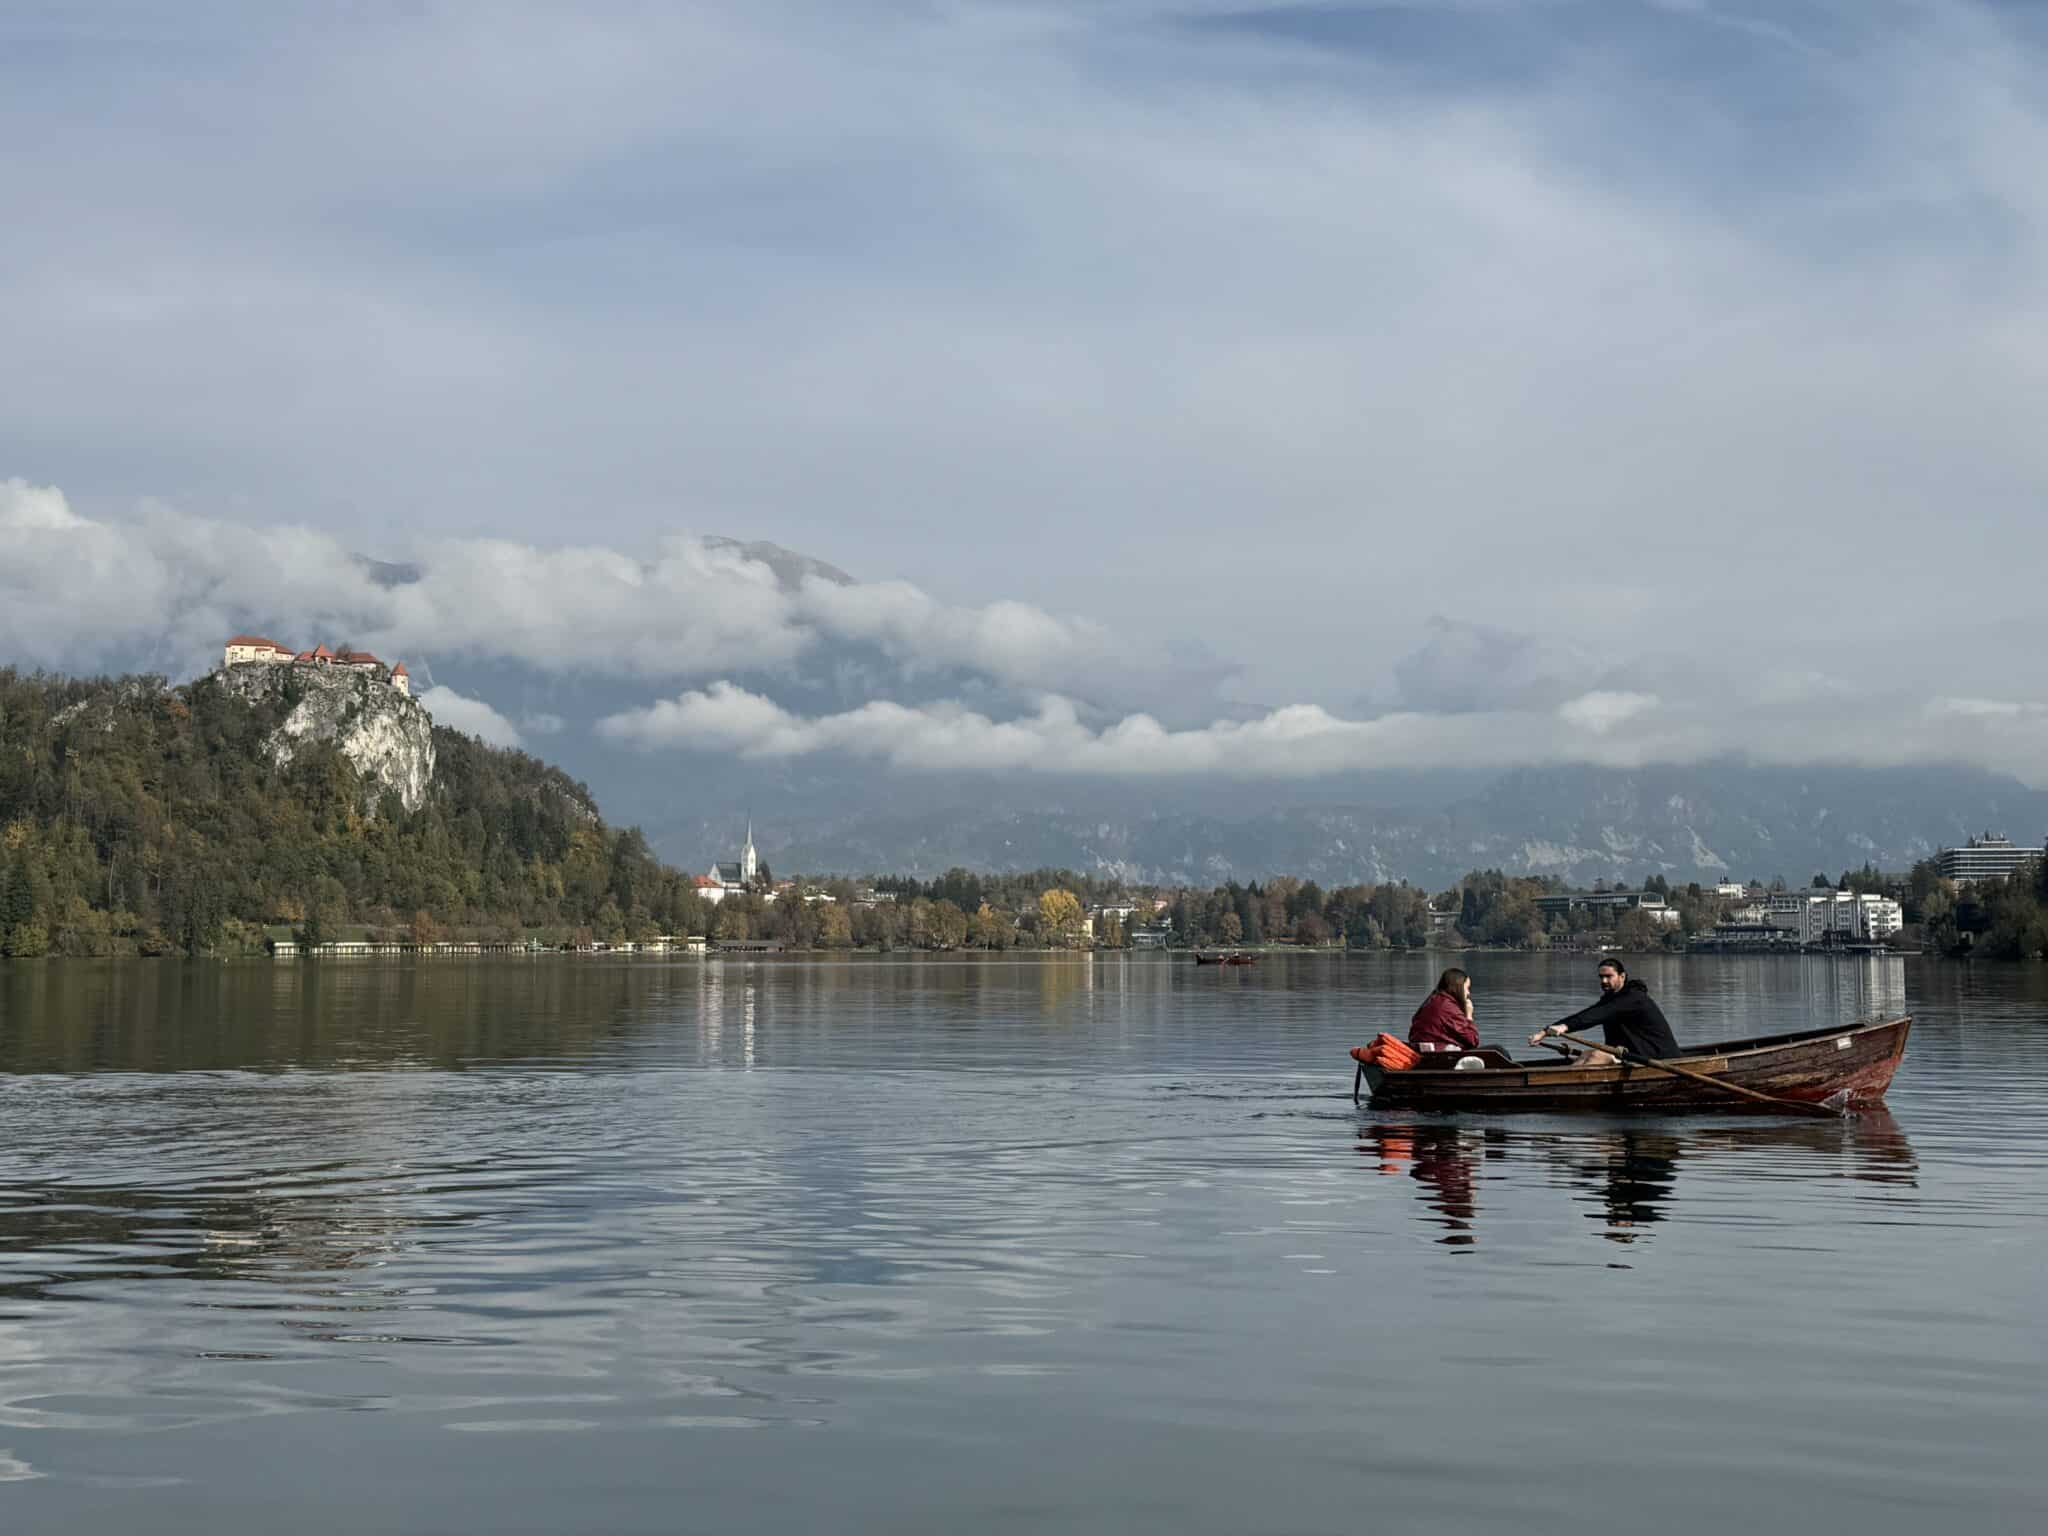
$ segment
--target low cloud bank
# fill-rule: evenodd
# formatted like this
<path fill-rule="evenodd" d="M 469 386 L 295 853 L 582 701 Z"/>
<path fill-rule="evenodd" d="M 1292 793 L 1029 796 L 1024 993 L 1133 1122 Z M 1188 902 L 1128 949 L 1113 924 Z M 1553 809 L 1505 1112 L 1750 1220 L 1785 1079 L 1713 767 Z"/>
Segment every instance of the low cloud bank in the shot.
<path fill-rule="evenodd" d="M 0 648 L 31 664 L 78 669 L 144 663 L 186 674 L 212 665 L 226 636 L 245 627 L 272 629 L 281 643 L 348 642 L 394 657 L 420 653 L 517 662 L 545 672 L 675 679 L 787 666 L 816 647 L 870 644 L 908 671 L 965 668 L 1017 688 L 1070 688 L 1108 663 L 1125 664 L 1105 627 L 1008 600 L 979 607 L 943 604 L 906 581 L 842 582 L 811 573 L 785 581 L 768 564 L 722 542 L 684 535 L 662 538 L 650 559 L 599 546 L 546 548 L 500 540 L 440 540 L 423 546 L 410 580 L 392 581 L 324 531 L 286 525 L 241 526 L 149 505 L 131 520 L 93 519 L 76 512 L 59 488 L 0 480 L 0 536 L 9 552 L 0 572 Z"/>
<path fill-rule="evenodd" d="M 2048 708 L 1992 699 L 1939 699 L 1915 706 L 1902 699 L 1852 698 L 1823 718 L 1808 699 L 1757 706 L 1745 714 L 1673 706 L 1654 694 L 1590 691 L 1552 708 L 1430 714 L 1406 711 L 1346 719 L 1315 705 L 1283 706 L 1255 718 L 1175 731 L 1142 712 L 1095 726 L 1071 698 L 1046 694 L 1032 714 L 1002 720 L 955 704 L 911 706 L 879 700 L 845 712 L 808 718 L 728 681 L 601 720 L 600 734 L 637 748 L 689 750 L 773 761 L 836 754 L 929 772 L 1007 772 L 1074 777 L 1304 779 L 1379 769 L 1579 762 L 1626 768 L 1736 753 L 1763 762 L 1888 766 L 1917 761 L 1977 761 L 2039 784 L 2048 742 Z"/>
<path fill-rule="evenodd" d="M 2048 705 L 2025 697 L 1920 693 L 1819 672 L 1711 666 L 1693 656 L 1619 655 L 1595 665 L 1574 648 L 1503 629 L 1439 619 L 1418 650 L 1388 667 L 1395 689 L 1370 705 L 1339 711 L 1318 702 L 1253 705 L 1232 717 L 1213 687 L 1192 708 L 1139 666 L 1109 627 L 1013 602 L 949 606 L 904 581 L 852 582 L 697 537 L 670 536 L 647 559 L 596 546 L 552 550 L 497 540 L 440 540 L 403 572 L 374 567 L 325 531 L 287 525 L 241 526 L 151 505 L 122 520 L 84 516 L 58 490 L 0 480 L 0 658 L 11 664 L 78 670 L 153 668 L 184 677 L 214 665 L 226 635 L 255 628 L 287 643 L 346 642 L 414 663 L 423 701 L 445 724 L 512 747 L 568 728 L 556 714 L 529 712 L 516 721 L 488 702 L 436 685 L 425 657 L 520 663 L 546 673 L 663 683 L 717 679 L 600 721 L 599 734 L 621 745 L 787 759 L 839 754 L 916 770 L 1148 778 L 1304 779 L 1377 768 L 1586 762 L 1624 767 L 1735 754 L 1775 763 L 1965 761 L 2039 784 L 2048 779 Z M 840 712 L 806 713 L 732 680 L 846 671 L 844 653 L 863 646 L 889 660 L 852 669 L 870 701 Z M 953 702 L 903 702 L 888 696 L 912 675 L 943 671 L 967 678 Z"/>

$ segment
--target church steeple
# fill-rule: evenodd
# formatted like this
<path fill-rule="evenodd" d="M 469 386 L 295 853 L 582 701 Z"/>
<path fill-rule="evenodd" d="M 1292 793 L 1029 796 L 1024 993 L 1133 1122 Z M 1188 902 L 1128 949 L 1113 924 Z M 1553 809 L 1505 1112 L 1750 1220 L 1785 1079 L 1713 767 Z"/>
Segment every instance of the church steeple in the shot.
<path fill-rule="evenodd" d="M 758 855 L 753 841 L 751 819 L 749 818 L 745 843 L 741 858 L 741 879 L 750 885 L 756 879 L 758 871 Z"/>

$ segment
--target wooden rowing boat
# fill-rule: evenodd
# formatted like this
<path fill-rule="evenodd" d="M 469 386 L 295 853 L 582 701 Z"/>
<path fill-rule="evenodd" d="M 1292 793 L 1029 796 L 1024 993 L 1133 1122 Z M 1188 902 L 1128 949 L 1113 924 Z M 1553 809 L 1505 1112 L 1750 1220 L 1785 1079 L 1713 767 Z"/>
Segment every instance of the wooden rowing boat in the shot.
<path fill-rule="evenodd" d="M 1257 964 L 1259 957 L 1255 954 L 1236 952 L 1225 954 L 1213 954 L 1197 952 L 1194 957 L 1196 965 L 1218 965 L 1243 966 Z"/>
<path fill-rule="evenodd" d="M 1582 1069 L 1563 1061 L 1517 1061 L 1494 1047 L 1472 1052 L 1426 1054 L 1408 1071 L 1387 1071 L 1375 1063 L 1359 1062 L 1359 1077 L 1368 1086 L 1373 1106 L 1425 1110 L 1505 1112 L 1550 1112 L 1574 1110 L 1680 1112 L 1727 1111 L 1772 1112 L 1768 1106 L 1705 1083 L 1634 1063 Z M 1853 1108 L 1880 1103 L 1903 1056 L 1912 1020 L 1900 1018 L 1688 1047 L 1673 1063 L 1708 1077 L 1775 1098 L 1834 1108 Z M 1480 1065 L 1459 1070 L 1456 1063 L 1476 1059 Z"/>

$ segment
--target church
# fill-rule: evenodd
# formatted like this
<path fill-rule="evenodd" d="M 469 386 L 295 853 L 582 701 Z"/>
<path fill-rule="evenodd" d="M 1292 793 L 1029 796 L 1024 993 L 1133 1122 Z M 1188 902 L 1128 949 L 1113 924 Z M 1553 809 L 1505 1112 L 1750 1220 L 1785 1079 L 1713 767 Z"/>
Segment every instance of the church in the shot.
<path fill-rule="evenodd" d="M 743 893 L 756 887 L 761 871 L 749 821 L 744 847 L 737 861 L 715 863 L 706 875 L 696 877 L 693 883 L 699 897 L 714 904 L 721 901 L 728 895 Z"/>

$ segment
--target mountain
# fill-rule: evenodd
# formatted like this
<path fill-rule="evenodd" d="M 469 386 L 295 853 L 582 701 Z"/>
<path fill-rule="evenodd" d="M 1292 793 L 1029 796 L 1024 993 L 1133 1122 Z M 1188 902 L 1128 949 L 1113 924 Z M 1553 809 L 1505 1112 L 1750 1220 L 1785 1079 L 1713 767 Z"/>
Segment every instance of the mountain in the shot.
<path fill-rule="evenodd" d="M 955 865 L 997 871 L 1066 867 L 1147 882 L 1203 885 L 1288 873 L 1330 885 L 1403 879 L 1438 890 L 1474 867 L 1558 877 L 1575 884 L 1661 874 L 1672 880 L 1783 877 L 1794 883 L 1865 864 L 1896 871 L 1988 827 L 2022 837 L 2048 832 L 2048 795 L 2003 777 L 1956 765 L 1905 768 L 1775 767 L 1723 761 L 1629 771 L 1572 766 L 1514 771 L 1439 805 L 1417 805 L 1413 785 L 1379 780 L 1373 798 L 1343 801 L 1335 785 L 1310 793 L 1270 786 L 1238 786 L 1236 808 L 1186 803 L 1171 793 L 1134 808 L 1128 786 L 1104 786 L 1098 809 L 1084 787 L 1066 787 L 1055 804 L 1026 792 L 951 798 L 928 785 L 920 808 L 777 809 L 774 796 L 755 800 L 756 838 L 774 867 L 807 871 L 892 871 L 929 875 Z M 720 817 L 663 826 L 656 845 L 678 861 L 731 840 Z"/>

